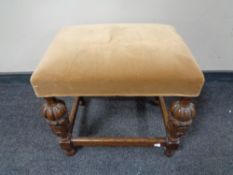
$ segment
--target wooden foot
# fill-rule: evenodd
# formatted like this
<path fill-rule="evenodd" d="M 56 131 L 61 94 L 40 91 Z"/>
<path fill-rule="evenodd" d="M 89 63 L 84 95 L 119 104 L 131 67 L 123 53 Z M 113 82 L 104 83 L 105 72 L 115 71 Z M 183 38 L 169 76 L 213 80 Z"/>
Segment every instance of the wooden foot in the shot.
<path fill-rule="evenodd" d="M 192 123 L 192 119 L 195 117 L 196 113 L 194 104 L 192 103 L 190 98 L 183 98 L 179 100 L 178 100 L 173 103 L 172 103 L 168 117 L 167 126 L 168 133 L 167 140 L 165 148 L 165 155 L 167 155 L 169 157 L 173 155 L 176 149 L 177 150 L 178 149 L 180 142 L 180 137 L 184 135 L 191 124 Z"/>
<path fill-rule="evenodd" d="M 71 135 L 69 131 L 71 126 L 70 123 L 68 116 L 67 110 L 64 101 L 57 99 L 53 97 L 49 97 L 51 98 L 45 98 L 45 102 L 46 101 L 43 105 L 42 110 L 43 115 L 47 121 L 50 127 L 54 134 L 58 136 L 60 138 L 59 143 L 61 148 L 64 150 L 66 155 L 71 156 L 75 154 L 76 150 L 73 146 L 71 142 Z"/>

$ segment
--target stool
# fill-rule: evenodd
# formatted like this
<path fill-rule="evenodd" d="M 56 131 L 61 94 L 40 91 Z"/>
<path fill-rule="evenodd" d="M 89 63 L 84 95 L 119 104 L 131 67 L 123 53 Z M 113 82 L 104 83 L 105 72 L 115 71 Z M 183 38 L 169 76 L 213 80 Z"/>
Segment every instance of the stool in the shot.
<path fill-rule="evenodd" d="M 204 77 L 197 63 L 183 40 L 172 26 L 159 24 L 105 24 L 103 25 L 91 25 L 71 26 L 62 28 L 56 36 L 36 69 L 33 73 L 31 79 L 32 86 L 37 97 L 43 97 L 45 102 L 42 108 L 42 112 L 54 134 L 60 138 L 59 144 L 67 155 L 74 155 L 78 146 L 149 146 L 164 147 L 166 156 L 171 156 L 178 147 L 180 143 L 180 137 L 185 134 L 193 119 L 196 113 L 194 103 L 190 100 L 199 95 L 204 84 Z M 79 104 L 84 106 L 84 98 L 88 96 L 121 96 L 125 97 L 134 96 L 150 96 L 155 98 L 158 102 L 162 110 L 164 124 L 166 131 L 166 136 L 157 138 L 155 137 L 144 138 L 128 137 L 84 137 L 72 138 L 72 132 Z M 55 97 L 68 97 L 74 97 L 74 103 L 69 115 L 64 101 Z M 164 97 L 178 97 L 180 98 L 172 103 L 169 110 L 167 110 Z"/>

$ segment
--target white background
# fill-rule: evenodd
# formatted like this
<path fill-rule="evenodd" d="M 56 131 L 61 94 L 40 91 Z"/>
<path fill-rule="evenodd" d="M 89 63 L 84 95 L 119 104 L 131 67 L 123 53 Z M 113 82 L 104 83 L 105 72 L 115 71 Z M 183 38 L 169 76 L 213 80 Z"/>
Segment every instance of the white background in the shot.
<path fill-rule="evenodd" d="M 60 27 L 67 25 L 89 24 L 100 23 L 159 23 L 172 24 L 183 37 L 189 46 L 200 65 L 202 70 L 233 70 L 233 0 L 0 0 L 0 72 L 24 72 L 31 71 L 35 68 L 49 44 Z"/>

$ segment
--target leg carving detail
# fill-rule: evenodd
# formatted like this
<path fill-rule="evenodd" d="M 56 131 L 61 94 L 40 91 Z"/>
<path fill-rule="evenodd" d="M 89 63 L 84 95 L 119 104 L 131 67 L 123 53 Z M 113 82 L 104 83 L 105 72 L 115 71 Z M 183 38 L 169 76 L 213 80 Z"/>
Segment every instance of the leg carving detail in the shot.
<path fill-rule="evenodd" d="M 43 104 L 42 109 L 42 113 L 49 125 L 54 134 L 58 136 L 60 139 L 59 143 L 61 148 L 65 151 L 66 155 L 70 155 L 68 156 L 74 155 L 76 151 L 75 149 L 70 142 L 71 136 L 69 132 L 70 124 L 66 107 L 64 101 L 52 97 L 50 98 L 45 98 L 46 102 L 46 103 Z"/>
<path fill-rule="evenodd" d="M 180 143 L 180 137 L 184 135 L 191 124 L 192 122 L 192 120 L 195 116 L 196 115 L 195 106 L 191 101 L 189 98 L 183 98 L 179 100 L 172 103 L 169 114 L 168 125 L 168 134 L 166 148 L 165 153 L 167 156 L 171 156 L 175 153 L 174 152 L 178 147 Z"/>

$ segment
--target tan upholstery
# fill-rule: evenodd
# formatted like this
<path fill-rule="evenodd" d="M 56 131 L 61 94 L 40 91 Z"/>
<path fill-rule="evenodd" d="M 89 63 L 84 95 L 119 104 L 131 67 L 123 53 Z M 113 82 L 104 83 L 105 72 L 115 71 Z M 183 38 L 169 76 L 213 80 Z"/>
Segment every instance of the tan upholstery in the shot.
<path fill-rule="evenodd" d="M 155 24 L 111 24 L 107 25 L 91 25 L 66 27 L 61 30 L 55 38 L 31 78 L 32 85 L 35 92 L 38 97 L 55 96 L 198 96 L 202 88 L 204 81 L 203 75 L 199 67 L 185 43 L 172 26 Z"/>

